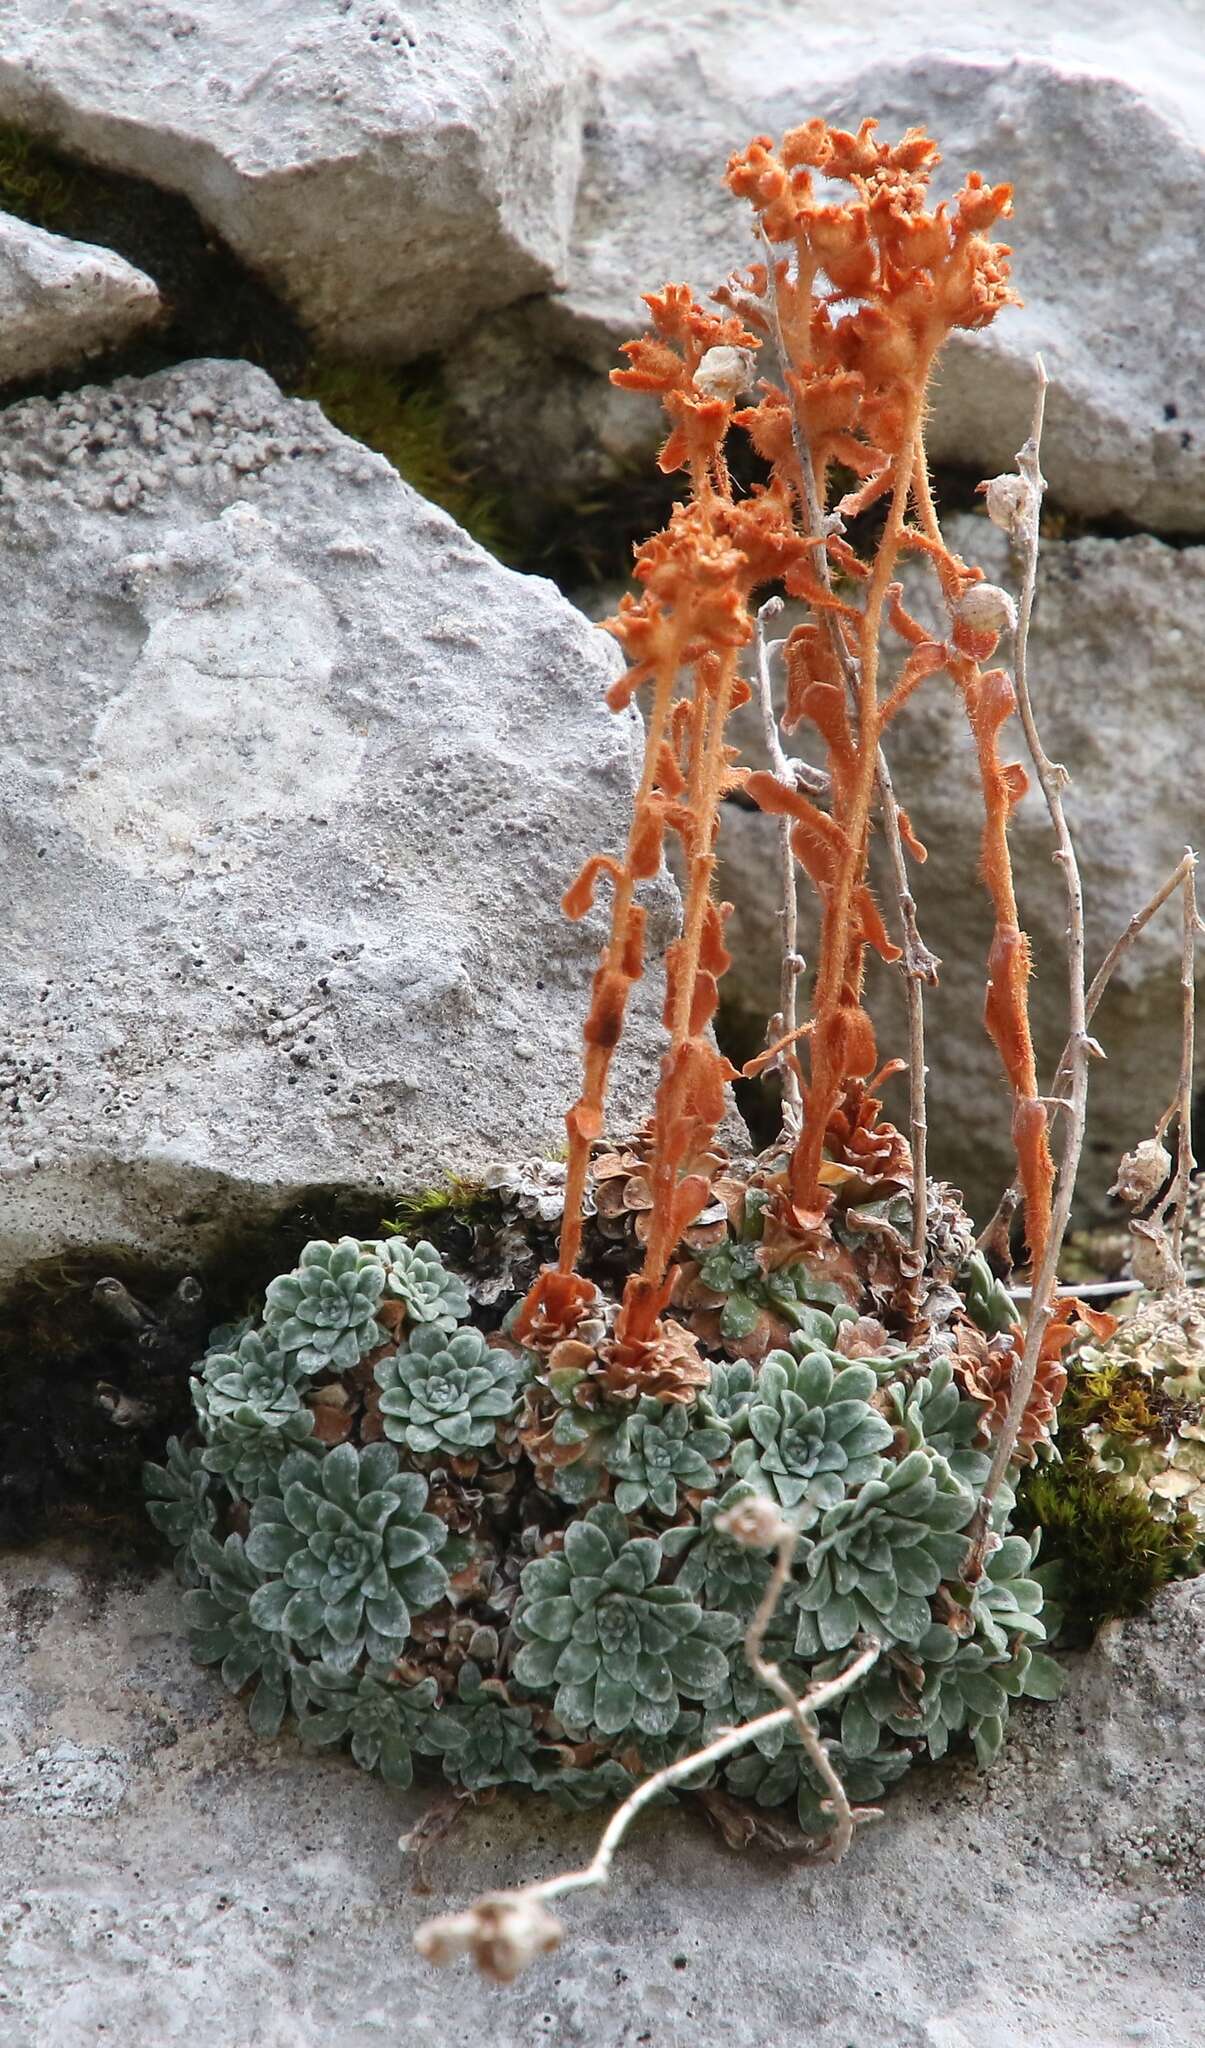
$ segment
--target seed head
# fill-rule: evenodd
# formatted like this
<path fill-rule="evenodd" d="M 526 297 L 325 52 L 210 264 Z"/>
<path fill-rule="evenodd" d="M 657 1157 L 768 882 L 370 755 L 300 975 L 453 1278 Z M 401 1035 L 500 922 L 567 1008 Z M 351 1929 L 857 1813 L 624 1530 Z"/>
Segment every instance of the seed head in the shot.
<path fill-rule="evenodd" d="M 978 487 L 985 497 L 987 513 L 992 522 L 1015 538 L 1019 538 L 1029 511 L 1031 488 L 1027 480 L 1019 474 L 1010 472 L 997 476 Z"/>
<path fill-rule="evenodd" d="M 792 1533 L 792 1527 L 775 1502 L 766 1496 L 758 1495 L 739 1502 L 716 1518 L 715 1526 L 740 1547 L 755 1550 L 771 1550 Z"/>
<path fill-rule="evenodd" d="M 1109 1193 L 1134 1208 L 1142 1207 L 1156 1196 L 1171 1172 L 1172 1162 L 1170 1153 L 1157 1137 L 1144 1140 L 1121 1159 L 1116 1180 Z"/>
<path fill-rule="evenodd" d="M 978 582 L 969 586 L 958 602 L 955 614 L 956 622 L 974 635 L 996 635 L 1015 630 L 1017 619 L 1015 603 L 1009 593 L 1000 587 L 986 582 Z"/>
<path fill-rule="evenodd" d="M 733 404 L 752 384 L 753 358 L 750 351 L 722 344 L 707 350 L 698 365 L 693 380 L 695 390 L 702 396 Z"/>
<path fill-rule="evenodd" d="M 442 1966 L 468 1952 L 479 1970 L 496 1982 L 510 1983 L 538 1956 L 557 1949 L 565 1931 L 561 1923 L 537 1901 L 517 1892 L 485 1895 L 463 1913 L 440 1916 L 423 1923 L 416 1931 L 413 1944 L 425 1959 Z"/>

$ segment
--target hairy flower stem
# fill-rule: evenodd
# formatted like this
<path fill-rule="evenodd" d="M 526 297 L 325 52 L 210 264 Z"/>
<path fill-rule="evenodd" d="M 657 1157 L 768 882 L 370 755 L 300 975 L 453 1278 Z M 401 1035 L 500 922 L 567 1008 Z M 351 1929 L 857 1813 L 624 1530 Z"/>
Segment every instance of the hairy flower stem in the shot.
<path fill-rule="evenodd" d="M 902 957 L 909 1053 L 909 1129 L 913 1177 L 911 1248 L 917 1264 L 915 1279 L 919 1283 L 926 1249 L 928 1221 L 927 1168 L 927 1103 L 923 985 L 937 986 L 939 961 L 923 943 L 917 925 L 915 900 L 911 894 L 895 795 L 887 762 L 880 746 L 877 770 L 885 835 L 894 876 L 902 935 Z"/>
<path fill-rule="evenodd" d="M 899 821 L 899 809 L 885 753 L 880 742 L 876 746 L 876 783 L 900 918 L 909 1046 L 910 1133 L 913 1164 L 912 1250 L 923 1260 L 927 1226 L 927 1127 L 923 984 L 937 985 L 939 961 L 923 943 L 917 924 Z M 822 540 L 825 522 L 806 426 L 789 371 L 790 358 L 782 323 L 778 275 L 772 246 L 762 232 L 767 257 L 767 308 L 782 388 L 788 403 L 798 474 L 804 538 Z M 859 702 L 859 675 L 835 613 L 827 608 L 823 615 L 826 634 L 854 708 Z M 818 545 L 814 557 L 817 576 L 826 595 L 832 594 L 832 574 L 826 546 Z"/>
<path fill-rule="evenodd" d="M 1028 636 L 1037 578 L 1041 500 L 1045 485 L 1039 464 L 1047 380 L 1040 356 L 1036 359 L 1037 387 L 1031 433 L 1017 457 L 1018 471 L 1028 487 L 1015 530 L 1022 549 L 1023 571 L 1014 660 L 1016 697 L 1026 740 L 1049 813 L 1056 840 L 1055 858 L 1062 868 L 1068 908 L 1067 938 L 1070 1072 L 1062 1130 L 1060 1168 L 1048 1233 L 1036 1265 L 1022 1357 L 1014 1378 L 1007 1414 L 993 1449 L 991 1468 L 970 1527 L 965 1579 L 973 1584 L 983 1573 L 992 1506 L 1014 1451 L 1034 1386 L 1044 1340 L 1055 1303 L 1058 1261 L 1070 1214 L 1086 1123 L 1089 1060 L 1094 1049 L 1087 1030 L 1083 896 L 1078 864 L 1061 796 L 1069 778 L 1065 769 L 1051 762 L 1043 747 L 1034 716 L 1028 681 Z"/>
<path fill-rule="evenodd" d="M 678 1204 L 680 1148 L 673 1140 L 690 1114 L 688 1041 L 711 1020 L 700 1011 L 700 967 L 714 871 L 718 816 L 726 768 L 724 734 L 739 679 L 735 649 L 721 659 L 706 655 L 696 663 L 694 700 L 689 731 L 690 758 L 685 800 L 690 820 L 685 832 L 687 876 L 682 935 L 674 948 L 671 997 L 667 1021 L 670 1034 L 656 1097 L 650 1185 L 653 1197 L 650 1231 L 638 1283 L 625 1290 L 625 1299 L 617 1325 L 618 1336 L 648 1338 L 655 1320 L 659 1292 L 682 1227 Z M 706 1185 L 700 1189 L 700 1207 L 706 1198 Z"/>
<path fill-rule="evenodd" d="M 624 991 L 622 1002 L 603 1020 L 595 1037 L 586 1036 L 582 1093 L 567 1115 L 568 1151 L 564 1213 L 559 1248 L 558 1270 L 566 1276 L 575 1270 L 581 1246 L 585 1197 L 593 1140 L 600 1134 L 611 1064 L 623 1025 L 627 991 L 639 974 L 639 963 L 631 958 L 634 942 L 643 950 L 641 925 L 635 922 L 636 853 L 657 776 L 660 749 L 664 742 L 688 624 L 685 619 L 657 667 L 648 715 L 642 774 L 634 802 L 625 860 L 614 879 L 609 939 L 596 976 L 596 989 L 607 975 Z"/>
<path fill-rule="evenodd" d="M 1025 1202 L 1026 1232 L 1035 1272 L 1041 1264 L 1050 1240 L 1053 1168 L 1047 1135 L 1047 1114 L 1040 1100 L 1028 1008 L 1029 948 L 1020 925 L 1007 833 L 1010 803 L 998 757 L 996 732 L 985 693 L 992 677 L 963 655 L 952 669 L 964 699 L 976 743 L 986 815 L 982 868 L 995 913 L 995 928 L 989 964 L 987 1023 L 1014 1092 L 1013 1138 Z M 917 440 L 915 472 L 915 500 L 922 530 L 936 550 L 948 558 L 933 498 L 923 445 Z M 1036 574 L 1040 491 L 1036 488 L 1032 555 L 1026 554 L 1027 599 L 1017 625 L 1018 709 L 1024 682 L 1024 659 Z M 953 626 L 954 602 L 943 584 Z M 1082 956 L 1082 905 L 1080 923 Z"/>
<path fill-rule="evenodd" d="M 881 722 L 877 685 L 882 615 L 899 552 L 912 475 L 915 441 L 924 400 L 925 378 L 919 377 L 908 406 L 886 524 L 876 557 L 861 619 L 857 671 L 857 772 L 847 810 L 838 818 L 847 846 L 823 909 L 814 1008 L 815 1026 L 811 1041 L 811 1074 L 804 1128 L 791 1160 L 790 1179 L 792 1199 L 803 1210 L 819 1206 L 820 1169 L 829 1120 L 848 1075 L 847 1012 L 860 1004 L 864 944 L 854 899 L 866 878 L 870 813 L 878 781 Z"/>

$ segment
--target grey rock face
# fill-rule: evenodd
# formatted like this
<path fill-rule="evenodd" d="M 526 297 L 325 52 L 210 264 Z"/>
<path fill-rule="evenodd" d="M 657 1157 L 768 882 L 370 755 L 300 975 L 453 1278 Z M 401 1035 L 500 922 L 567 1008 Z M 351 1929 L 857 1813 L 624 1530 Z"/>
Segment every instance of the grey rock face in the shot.
<path fill-rule="evenodd" d="M 0 119 L 19 122 L 70 150 L 183 193 L 246 262 L 273 282 L 325 344 L 356 354 L 408 358 L 443 343 L 484 311 L 552 285 L 564 255 L 580 148 L 577 59 L 550 30 L 540 0 L 514 0 L 502 10 L 485 0 L 427 0 L 416 10 L 388 0 L 285 0 L 248 7 L 235 0 L 195 0 L 177 7 L 119 6 L 85 0 L 65 13 L 49 0 L 5 0 L 0 7 Z"/>
<path fill-rule="evenodd" d="M 526 2048 L 537 2037 L 594 2048 L 721 2040 L 746 2048 L 806 2040 L 811 2048 L 1123 2048 L 1177 2048 L 1197 2038 L 1205 1978 L 1201 1871 L 1205 1773 L 1194 1731 L 1205 1716 L 1205 1580 L 1167 1589 L 1148 1618 L 1108 1626 L 1092 1651 L 1075 1657 L 1064 1701 L 1014 1712 L 1003 1757 L 986 1778 L 962 1761 L 910 1774 L 840 1868 L 801 1869 L 733 1856 L 694 1819 L 673 1810 L 634 1830 L 607 1891 L 566 1902 L 567 1944 L 508 1991 L 485 1985 L 463 1965 L 439 1973 L 414 1955 L 410 1937 L 422 1917 L 585 1860 L 602 1824 L 506 1797 L 468 1814 L 427 1856 L 425 1896 L 395 1846 L 438 1792 L 393 1793 L 343 1759 L 305 1756 L 292 1736 L 258 1744 L 216 1674 L 190 1664 L 174 1582 L 99 1584 L 85 1557 L 64 1551 L 6 1561 L 0 1621 L 0 1682 L 9 1705 L 0 1739 L 0 1782 L 46 1783 L 46 1797 L 0 1798 L 0 2038 L 26 2048 L 91 2048 L 101 2026 L 132 2048 L 187 2038 L 209 2048 L 369 2048 L 402 2040 L 433 2048 Z M 102 1790 L 65 1802 L 38 1757 L 90 1759 Z"/>
<path fill-rule="evenodd" d="M 760 131 L 775 136 L 817 113 L 844 126 L 872 114 L 891 137 L 920 122 L 940 139 L 944 155 L 936 189 L 953 191 L 972 167 L 1016 186 L 1016 219 L 1005 227 L 1024 309 L 1008 309 L 984 334 L 954 337 L 939 373 L 930 441 L 933 456 L 989 474 L 1009 463 L 1027 422 L 1033 352 L 1042 350 L 1052 381 L 1044 456 L 1056 500 L 1089 516 L 1119 513 L 1155 529 L 1198 531 L 1205 519 L 1202 390 L 1193 252 L 1205 191 L 1205 105 L 1198 73 L 1178 55 L 1199 43 L 1199 12 L 1178 0 L 1135 11 L 1114 0 L 1013 6 L 1006 21 L 955 0 L 876 6 L 871 37 L 858 10 L 770 0 L 754 9 L 719 0 L 673 14 L 647 0 L 558 0 L 596 69 L 565 291 L 509 314 L 473 339 L 452 370 L 466 423 L 490 450 L 501 426 L 487 399 L 502 375 L 513 393 L 504 432 L 540 450 L 539 474 L 569 489 L 622 475 L 638 444 L 647 459 L 659 433 L 655 409 L 630 403 L 625 428 L 601 379 L 644 320 L 638 294 L 684 278 L 703 296 L 755 254 L 746 212 L 721 183 L 727 157 Z M 522 377 L 518 365 L 544 354 L 546 374 Z"/>
<path fill-rule="evenodd" d="M 158 291 L 152 280 L 109 250 L 57 236 L 6 214 L 0 214 L 0 383 L 31 378 L 123 342 L 155 318 L 161 307 Z"/>
<path fill-rule="evenodd" d="M 312 1185 L 380 1193 L 558 1147 L 578 1079 L 581 1023 L 602 924 L 569 925 L 558 903 L 586 851 L 614 844 L 625 828 L 639 721 L 610 714 L 602 699 L 620 656 L 549 584 L 505 570 L 389 468 L 246 364 L 203 363 L 10 411 L 0 458 L 0 581 L 3 587 L 3 1010 L 5 1018 L 0 1273 L 65 1249 L 107 1243 L 198 1259 L 241 1220 L 253 1228 Z M 654 1072 L 660 1037 L 653 997 L 636 1003 L 614 1103 L 617 1127 L 634 1122 Z M 651 892 L 655 947 L 666 937 L 674 900 L 668 884 Z"/>
<path fill-rule="evenodd" d="M 1199 682 L 1205 657 L 1205 548 L 1174 549 L 1150 537 L 1044 542 L 1030 646 L 1031 691 L 1047 751 L 1073 774 L 1066 805 L 1083 873 L 1090 975 L 1123 928 L 1202 831 L 1198 763 L 1205 751 L 1205 702 Z M 977 872 L 982 812 L 969 728 L 949 680 L 937 676 L 917 693 L 888 734 L 887 749 L 897 790 L 932 858 L 913 872 L 922 933 L 943 961 L 940 989 L 926 997 L 931 1158 L 935 1169 L 962 1187 L 976 1212 L 990 1213 L 1010 1171 L 1008 1111 L 996 1056 L 982 1029 L 984 966 L 992 926 Z M 1093 1025 L 1108 1059 L 1093 1066 L 1081 1200 L 1099 1208 L 1122 1151 L 1148 1133 L 1174 1093 L 1179 1055 L 1178 977 L 1181 939 L 1178 906 L 1169 904 L 1123 961 Z M 774 821 L 728 807 L 722 832 L 720 890 L 737 905 L 727 935 L 737 961 L 724 988 L 740 1009 L 765 1016 L 775 1006 L 779 955 Z M 1043 802 L 1035 783 L 1014 816 L 1010 836 L 1022 918 L 1035 944 L 1031 1005 L 1041 1073 L 1051 1077 L 1066 1036 L 1065 900 Z M 984 519 L 961 515 L 945 521 L 948 542 L 995 581 L 1016 588 L 1005 537 Z M 906 1047 L 898 973 L 874 962 L 869 987 L 883 1058 Z M 744 711 L 739 738 L 747 758 L 760 758 L 760 738 L 752 714 Z M 1015 720 L 1002 736 L 1004 759 L 1024 758 L 1024 739 Z M 803 950 L 814 957 L 814 923 L 804 883 Z M 892 902 L 886 873 L 879 867 L 880 896 L 892 925 Z M 787 749 L 807 755 L 809 735 L 801 729 Z M 915 582 L 908 600 L 921 609 Z"/>

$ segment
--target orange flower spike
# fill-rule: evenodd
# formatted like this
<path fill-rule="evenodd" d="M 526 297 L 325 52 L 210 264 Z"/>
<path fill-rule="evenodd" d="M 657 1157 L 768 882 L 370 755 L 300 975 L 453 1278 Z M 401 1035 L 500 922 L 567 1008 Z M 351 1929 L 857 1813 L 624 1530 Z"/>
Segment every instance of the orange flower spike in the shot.
<path fill-rule="evenodd" d="M 621 353 L 629 358 L 628 368 L 611 370 L 609 381 L 622 388 L 663 394 L 682 389 L 689 381 L 689 374 L 682 357 L 674 348 L 661 341 L 647 337 L 622 344 Z"/>
<path fill-rule="evenodd" d="M 1001 218 L 1011 218 L 1013 194 L 1011 185 L 1004 183 L 989 188 L 980 173 L 972 172 L 956 196 L 955 202 L 960 222 L 980 234 Z"/>
<path fill-rule="evenodd" d="M 771 137 L 761 136 L 753 139 L 744 151 L 734 154 L 729 160 L 726 176 L 729 187 L 735 196 L 747 199 L 757 212 L 768 240 L 779 243 L 790 241 L 796 233 L 800 202 L 807 194 L 797 192 L 781 161 L 774 153 Z"/>
<path fill-rule="evenodd" d="M 812 254 L 833 285 L 835 298 L 859 297 L 873 289 L 879 274 L 879 257 L 872 239 L 867 208 L 848 205 L 842 207 L 828 206 L 810 211 L 805 216 L 803 230 Z"/>
<path fill-rule="evenodd" d="M 752 635 L 749 605 L 755 589 L 774 582 L 811 604 L 814 624 L 789 652 L 789 718 L 810 721 L 824 742 L 831 788 L 826 810 L 756 774 L 743 777 L 750 794 L 788 815 L 793 849 L 820 893 L 822 917 L 812 1018 L 795 1036 L 811 1036 L 803 1135 L 792 1162 L 784 1212 L 818 1226 L 828 1201 L 820 1179 L 826 1138 L 837 1130 L 852 1083 L 873 1073 L 877 1048 L 861 995 L 866 947 L 894 956 L 866 878 L 877 747 L 885 718 L 940 665 L 949 665 L 973 715 L 987 811 L 983 858 L 998 913 L 992 1020 L 1018 1095 L 1016 1130 L 1034 1231 L 1040 1234 L 1045 1134 L 1027 1077 L 1026 952 L 1012 903 L 1005 828 L 1021 787 L 1020 772 L 999 761 L 1000 700 L 995 680 L 980 677 L 981 636 L 944 648 L 904 611 L 891 575 L 903 547 L 925 545 L 955 606 L 972 579 L 929 524 L 920 429 L 930 362 L 952 326 L 982 327 L 1011 299 L 1006 248 L 989 233 L 1010 208 L 1009 190 L 969 178 L 952 206 L 928 207 L 928 186 L 939 151 L 920 129 L 885 144 L 870 120 L 851 133 L 814 120 L 790 132 L 779 150 L 760 136 L 728 163 L 729 188 L 751 203 L 765 237 L 790 252 L 744 285 L 737 277 L 717 296 L 727 315 L 705 313 L 682 284 L 647 297 L 652 333 L 628 348 L 615 382 L 660 395 L 670 425 L 661 465 L 688 471 L 691 496 L 636 559 L 644 594 L 614 621 L 630 666 L 611 693 L 618 706 L 648 684 L 648 749 L 625 860 L 597 862 L 575 887 L 583 903 L 600 873 L 614 879 L 612 927 L 588 1020 L 584 1091 L 570 1118 L 571 1152 L 561 1270 L 576 1258 L 589 1133 L 600 1127 L 609 1058 L 630 988 L 644 963 L 632 888 L 654 866 L 666 831 L 679 834 L 686 857 L 683 931 L 671 951 L 665 1001 L 670 1038 L 657 1095 L 648 1178 L 656 1194 L 644 1270 L 626 1290 L 619 1324 L 633 1374 L 670 1336 L 661 1319 L 675 1242 L 709 1191 L 702 1160 L 722 1111 L 726 1066 L 704 1036 L 728 958 L 711 890 L 719 800 L 743 775 L 723 735 L 727 716 L 747 691 L 734 672 L 737 651 Z M 823 509 L 834 464 L 858 479 L 842 508 L 851 513 L 889 495 L 885 530 L 873 565 L 862 563 L 842 539 L 809 531 L 813 484 Z M 732 364 L 699 373 L 709 349 L 750 349 L 779 332 L 787 359 L 755 405 L 733 412 Z M 723 450 L 735 418 L 771 467 L 771 484 L 735 501 Z M 890 618 L 907 652 L 884 704 L 879 693 L 880 632 Z M 818 549 L 846 573 L 861 603 L 833 593 L 818 573 Z M 847 185 L 844 204 L 817 199 L 813 173 Z M 749 304 L 749 289 L 774 291 L 775 321 Z M 910 497 L 922 514 L 922 535 L 904 524 Z M 805 442 L 814 477 L 799 477 L 798 441 Z"/>

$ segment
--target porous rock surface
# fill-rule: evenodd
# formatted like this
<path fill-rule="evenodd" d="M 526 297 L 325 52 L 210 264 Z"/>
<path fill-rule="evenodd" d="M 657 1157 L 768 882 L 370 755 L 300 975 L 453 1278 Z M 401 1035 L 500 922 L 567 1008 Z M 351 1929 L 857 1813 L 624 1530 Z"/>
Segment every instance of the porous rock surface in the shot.
<path fill-rule="evenodd" d="M 646 0 L 557 0 L 557 11 L 594 66 L 583 163 L 565 289 L 483 325 L 449 368 L 465 423 L 503 471 L 515 444 L 541 451 L 535 474 L 572 496 L 647 460 L 660 430 L 654 402 L 608 391 L 603 381 L 620 345 L 644 325 L 638 294 L 684 278 L 702 295 L 756 256 L 748 210 L 722 184 L 727 157 L 761 131 L 775 137 L 816 114 L 848 127 L 872 114 L 888 138 L 922 122 L 943 146 L 935 191 L 953 192 L 971 168 L 1016 187 L 1016 219 L 1004 226 L 1024 309 L 1007 309 L 986 332 L 953 337 L 936 379 L 931 455 L 989 475 L 1010 460 L 1029 415 L 1033 352 L 1041 349 L 1051 380 L 1044 462 L 1057 500 L 1089 516 L 1118 514 L 1153 529 L 1200 531 L 1205 522 L 1202 393 L 1194 250 L 1205 193 L 1205 86 L 1199 61 L 1200 12 L 1189 0 L 1163 0 L 1137 11 L 1120 0 L 1022 0 L 1004 16 L 954 0 L 887 0 L 870 10 L 826 2 L 801 10 L 794 0 L 708 0 L 681 10 Z"/>
<path fill-rule="evenodd" d="M 1205 547 L 1178 548 L 1140 537 L 1043 541 L 1030 646 L 1031 692 L 1047 752 L 1072 772 L 1066 806 L 1083 876 L 1089 972 L 1201 832 L 1201 794 L 1195 765 L 1205 751 Z M 960 1187 L 985 1221 L 1011 1170 L 1008 1106 L 997 1059 L 980 1021 L 991 919 L 978 873 L 982 802 L 967 721 L 948 678 L 937 676 L 916 693 L 888 733 L 886 747 L 897 792 L 933 860 L 912 870 L 923 938 L 942 959 L 939 989 L 926 994 L 930 1161 Z M 1091 1071 L 1088 1129 L 1080 1192 L 1084 1206 L 1100 1209 L 1122 1153 L 1150 1131 L 1173 1096 L 1178 1071 L 1181 923 L 1178 898 L 1163 910 L 1121 962 L 1092 1027 L 1108 1057 Z M 776 1007 L 780 951 L 775 821 L 728 805 L 721 830 L 719 891 L 736 905 L 727 937 L 735 958 L 723 992 L 742 1014 L 759 1019 Z M 1022 918 L 1035 946 L 1030 1003 L 1041 1074 L 1051 1078 L 1067 1035 L 1066 904 L 1045 806 L 1031 772 L 1031 789 L 1012 818 L 1010 841 Z M 958 514 L 943 522 L 949 544 L 995 581 L 1018 588 L 1006 538 L 984 518 Z M 871 962 L 869 990 L 884 1059 L 907 1048 L 899 972 Z M 761 763 L 760 731 L 751 707 L 737 716 L 743 757 Z M 802 950 L 815 959 L 815 919 L 807 884 L 801 877 Z M 908 599 L 941 633 L 929 586 L 913 574 Z M 1003 729 L 1003 759 L 1027 759 L 1018 720 Z M 894 933 L 891 882 L 879 861 L 879 893 Z M 786 748 L 807 758 L 815 734 L 801 727 Z"/>
<path fill-rule="evenodd" d="M 313 1187 L 358 1190 L 371 1201 L 509 1156 L 537 1156 L 563 1141 L 562 1115 L 578 1084 L 581 1018 L 603 923 L 568 924 L 558 900 L 588 850 L 613 844 L 630 805 L 639 719 L 611 715 L 602 699 L 620 656 L 549 584 L 507 571 L 373 455 L 246 364 L 208 362 L 10 410 L 0 451 L 0 585 L 5 626 L 0 718 L 4 1045 L 0 1132 L 0 1277 L 33 1260 L 106 1243 L 196 1264 L 240 1226 L 252 1230 Z M 652 997 L 636 1002 L 614 1102 L 617 1125 L 634 1122 L 660 1043 Z M 665 937 L 673 904 L 669 885 L 651 892 L 653 947 Z"/>
<path fill-rule="evenodd" d="M 216 1675 L 190 1664 L 174 1581 L 99 1578 L 78 1551 L 4 1560 L 0 1660 L 8 1709 L 0 1741 L 0 2039 L 23 2048 L 88 2048 L 108 2037 L 139 2048 L 186 2040 L 202 2048 L 368 2048 L 405 2041 L 423 2048 L 529 2048 L 536 2040 L 598 2048 L 725 2042 L 743 2048 L 1109 2048 L 1180 2048 L 1197 2039 L 1205 1985 L 1205 1766 L 1195 1733 L 1205 1716 L 1205 1580 L 1166 1589 L 1147 1618 L 1107 1626 L 1092 1651 L 1072 1657 L 1070 1689 L 1060 1705 L 1017 1710 L 1001 1760 L 985 1778 L 962 1760 L 911 1773 L 838 1870 L 734 1858 L 695 1816 L 664 1812 L 635 1830 L 608 1891 L 566 1903 L 567 1943 L 509 1990 L 485 1985 L 463 1964 L 441 1973 L 414 1956 L 410 1937 L 422 1917 L 585 1860 L 601 1823 L 506 1797 L 471 1811 L 428 1858 L 424 1896 L 396 1843 L 438 1796 L 431 1788 L 393 1793 L 343 1759 L 307 1757 L 291 1735 L 258 1744 Z"/>
<path fill-rule="evenodd" d="M 161 307 L 155 282 L 111 251 L 52 234 L 7 214 L 0 214 L 0 384 L 32 378 L 128 340 L 157 316 Z"/>
<path fill-rule="evenodd" d="M 116 4 L 111 0 L 0 0 L 0 120 L 16 122 L 69 151 L 184 194 L 250 267 L 266 275 L 325 345 L 359 355 L 410 357 L 443 343 L 485 310 L 550 286 L 564 257 L 580 150 L 579 59 L 549 27 L 541 0 L 425 0 L 420 7 L 379 0 L 177 0 L 172 5 Z"/>

